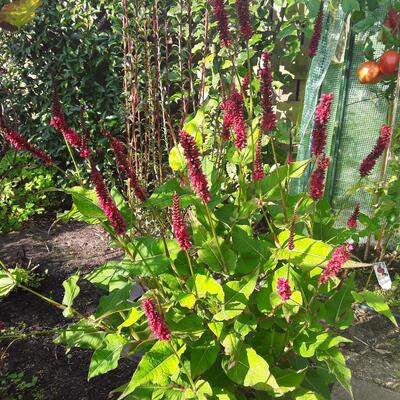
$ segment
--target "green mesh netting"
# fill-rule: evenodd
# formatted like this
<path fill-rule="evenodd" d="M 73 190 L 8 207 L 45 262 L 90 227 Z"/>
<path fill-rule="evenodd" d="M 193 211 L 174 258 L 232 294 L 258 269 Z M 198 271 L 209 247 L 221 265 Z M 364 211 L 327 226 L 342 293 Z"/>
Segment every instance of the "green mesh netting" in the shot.
<path fill-rule="evenodd" d="M 312 62 L 306 86 L 306 93 L 302 118 L 299 132 L 301 140 L 298 153 L 298 160 L 310 158 L 310 140 L 315 108 L 321 93 L 333 92 L 335 97 L 332 107 L 331 119 L 327 129 L 328 137 L 326 152 L 333 159 L 328 172 L 325 196 L 335 209 L 343 209 L 338 225 L 343 225 L 352 212 L 356 201 L 360 201 L 362 213 L 371 214 L 371 197 L 367 193 L 359 191 L 354 195 L 349 196 L 348 191 L 359 180 L 359 166 L 361 162 L 373 147 L 379 134 L 379 129 L 387 122 L 388 102 L 382 95 L 384 84 L 372 85 L 363 85 L 359 83 L 356 72 L 358 65 L 364 61 L 363 49 L 367 36 L 371 38 L 377 55 L 381 54 L 382 44 L 377 41 L 377 33 L 371 37 L 371 32 L 353 35 L 347 30 L 346 16 L 340 8 L 335 12 L 328 14 L 324 22 L 324 33 L 321 39 L 317 55 Z M 381 160 L 375 167 L 369 179 L 373 180 L 381 177 Z M 304 191 L 308 176 L 296 183 L 295 190 Z M 345 53 L 338 57 L 338 45 L 343 47 L 343 41 L 347 43 L 347 49 Z M 382 10 L 382 17 L 386 11 Z"/>

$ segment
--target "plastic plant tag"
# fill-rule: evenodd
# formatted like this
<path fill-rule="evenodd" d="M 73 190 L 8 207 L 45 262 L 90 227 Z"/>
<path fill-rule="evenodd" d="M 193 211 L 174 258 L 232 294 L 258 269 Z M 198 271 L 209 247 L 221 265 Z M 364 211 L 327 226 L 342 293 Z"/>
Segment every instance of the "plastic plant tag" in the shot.
<path fill-rule="evenodd" d="M 386 290 L 391 289 L 392 285 L 392 282 L 386 266 L 385 262 L 377 262 L 373 264 L 373 266 L 379 285 Z"/>

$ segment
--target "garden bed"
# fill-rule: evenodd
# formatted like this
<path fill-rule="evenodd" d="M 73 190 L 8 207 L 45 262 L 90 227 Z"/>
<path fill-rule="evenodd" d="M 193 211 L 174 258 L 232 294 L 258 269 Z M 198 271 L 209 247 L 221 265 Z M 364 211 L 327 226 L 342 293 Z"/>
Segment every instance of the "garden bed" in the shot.
<path fill-rule="evenodd" d="M 87 383 L 87 372 L 92 352 L 76 349 L 67 354 L 62 346 L 52 343 L 53 334 L 41 334 L 14 342 L 2 342 L 1 347 L 5 353 L 2 360 L 2 399 L 15 399 L 20 394 L 22 399 L 112 399 L 108 395 L 109 391 L 129 380 L 135 365 L 133 361 L 122 359 L 123 368 L 119 368 L 101 377 L 94 378 Z M 61 301 L 63 294 L 62 282 L 78 269 L 84 274 L 106 261 L 120 256 L 119 252 L 109 248 L 106 236 L 99 226 L 75 222 L 56 226 L 48 232 L 53 218 L 42 218 L 28 224 L 21 232 L 11 233 L 0 238 L 0 256 L 11 265 L 17 262 L 26 266 L 30 261 L 32 266 L 38 265 L 37 271 L 44 276 L 40 289 L 41 293 Z M 344 334 L 354 342 L 344 346 L 344 353 L 354 378 L 400 393 L 400 345 L 398 332 L 388 320 L 380 316 L 359 311 L 358 322 Z M 62 315 L 61 311 L 51 306 L 29 293 L 19 291 L 0 302 L 0 318 L 8 327 L 17 329 L 23 333 L 66 327 L 68 322 Z M 81 291 L 75 303 L 77 309 L 85 315 L 94 313 L 101 291 L 83 279 L 80 283 Z M 29 384 L 32 380 L 37 381 L 32 388 L 23 389 L 22 381 Z M 24 372 L 23 378 L 14 374 Z M 337 399 L 342 398 L 339 392 Z"/>
<path fill-rule="evenodd" d="M 95 378 L 87 382 L 87 372 L 92 352 L 78 349 L 74 349 L 66 356 L 64 347 L 53 343 L 54 334 L 40 334 L 13 343 L 3 341 L 0 345 L 0 349 L 5 352 L 2 359 L 0 394 L 1 399 L 87 399 L 109 399 L 108 392 L 130 379 L 134 363 L 127 360 L 120 360 L 124 367 L 113 371 L 102 377 Z M 99 227 L 76 222 L 58 226 L 47 233 L 53 219 L 44 218 L 33 221 L 20 232 L 7 235 L 0 238 L 0 256 L 11 265 L 17 262 L 25 266 L 31 260 L 31 266 L 40 265 L 36 270 L 45 276 L 38 291 L 45 295 L 61 301 L 63 294 L 62 282 L 78 269 L 84 275 L 94 267 L 120 254 L 108 248 L 105 236 Z M 23 334 L 66 327 L 70 321 L 63 317 L 61 311 L 29 293 L 18 291 L 0 302 L 0 320 L 4 322 L 8 329 L 14 328 Z M 93 313 L 102 292 L 88 282 L 81 280 L 81 292 L 75 305 L 85 315 Z M 32 387 L 24 388 L 24 385 L 31 383 L 37 381 Z"/>

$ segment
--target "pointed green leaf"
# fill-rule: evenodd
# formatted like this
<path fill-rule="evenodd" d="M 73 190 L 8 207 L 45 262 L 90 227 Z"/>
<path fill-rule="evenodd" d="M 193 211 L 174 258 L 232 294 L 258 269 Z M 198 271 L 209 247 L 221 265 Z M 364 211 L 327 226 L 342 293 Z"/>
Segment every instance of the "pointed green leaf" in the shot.
<path fill-rule="evenodd" d="M 117 334 L 110 334 L 106 336 L 106 337 L 102 347 L 97 349 L 93 354 L 89 368 L 88 379 L 90 379 L 94 377 L 105 373 L 116 368 L 117 368 L 120 355 L 124 345 L 126 344 L 126 340 Z"/>
<path fill-rule="evenodd" d="M 226 357 L 223 361 L 222 365 L 225 372 L 232 381 L 240 385 L 257 388 L 257 389 L 271 391 L 275 388 L 279 387 L 274 377 L 271 373 L 267 361 L 257 354 L 255 350 L 241 341 L 237 346 L 231 357 Z"/>
<path fill-rule="evenodd" d="M 65 290 L 64 296 L 62 302 L 66 307 L 63 312 L 64 317 L 69 318 L 73 316 L 72 307 L 74 299 L 79 295 L 80 289 L 77 283 L 80 276 L 79 272 L 77 272 L 71 276 L 63 282 L 63 286 Z"/>
<path fill-rule="evenodd" d="M 397 322 L 385 300 L 383 296 L 369 291 L 365 291 L 361 293 L 358 293 L 352 290 L 352 294 L 355 300 L 359 302 L 364 302 L 374 309 L 377 312 L 382 314 L 388 318 L 396 327 L 398 326 Z"/>
<path fill-rule="evenodd" d="M 119 400 L 124 398 L 134 391 L 139 386 L 149 383 L 161 384 L 166 382 L 171 375 L 175 374 L 179 367 L 179 357 L 186 350 L 186 345 L 181 345 L 175 352 L 172 347 L 173 343 L 166 341 L 157 341 L 154 345 L 143 357 L 137 367 L 130 381 L 122 394 L 119 398 Z"/>
<path fill-rule="evenodd" d="M 327 350 L 321 351 L 317 350 L 317 359 L 326 363 L 330 372 L 335 375 L 338 381 L 350 394 L 353 398 L 352 394 L 351 381 L 351 372 L 349 368 L 347 368 L 344 356 L 338 348 L 334 347 Z"/>
<path fill-rule="evenodd" d="M 250 296 L 253 292 L 258 278 L 258 271 L 254 273 L 244 277 L 239 281 L 231 281 L 225 284 L 223 288 L 225 295 L 225 303 L 223 306 L 221 311 L 215 315 L 214 314 L 214 319 L 217 321 L 229 320 L 239 315 L 243 312 L 247 305 Z"/>

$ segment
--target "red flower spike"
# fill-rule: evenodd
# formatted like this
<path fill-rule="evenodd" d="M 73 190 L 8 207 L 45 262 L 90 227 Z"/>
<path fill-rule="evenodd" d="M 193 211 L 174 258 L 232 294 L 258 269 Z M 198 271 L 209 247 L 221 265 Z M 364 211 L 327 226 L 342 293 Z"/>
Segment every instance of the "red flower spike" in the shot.
<path fill-rule="evenodd" d="M 389 145 L 391 136 L 391 128 L 385 124 L 380 130 L 380 134 L 372 151 L 368 155 L 362 162 L 359 168 L 360 176 L 365 177 L 369 175 L 374 167 L 376 162 L 383 153 L 386 147 Z"/>
<path fill-rule="evenodd" d="M 315 117 L 315 122 L 314 127 L 312 133 L 312 142 L 311 146 L 312 154 L 316 156 L 319 156 L 324 153 L 325 145 L 326 147 L 327 135 L 326 129 L 330 116 L 331 106 L 333 99 L 333 93 L 329 93 L 327 94 L 323 94 L 316 108 Z"/>
<path fill-rule="evenodd" d="M 247 136 L 246 127 L 244 119 L 244 107 L 242 95 L 238 92 L 236 88 L 233 88 L 232 91 L 231 96 L 221 104 L 220 108 L 224 111 L 224 115 L 222 131 L 222 139 L 225 141 L 229 140 L 230 136 L 230 128 L 233 128 L 235 135 L 235 145 L 238 150 L 239 151 L 245 147 L 247 143 Z"/>
<path fill-rule="evenodd" d="M 227 13 L 225 9 L 224 0 L 214 0 L 213 5 L 214 16 L 217 21 L 220 39 L 223 47 L 230 47 L 231 43 L 231 35 L 229 31 L 228 24 L 228 18 Z"/>
<path fill-rule="evenodd" d="M 221 103 L 220 107 L 224 112 L 223 122 L 221 136 L 223 141 L 227 141 L 230 139 L 231 133 L 231 129 L 233 125 L 234 118 L 233 117 L 233 108 L 232 101 L 229 99 Z"/>
<path fill-rule="evenodd" d="M 253 181 L 258 181 L 263 179 L 265 175 L 264 172 L 263 168 L 262 155 L 262 134 L 260 133 L 258 137 L 256 148 L 255 158 L 253 170 Z"/>
<path fill-rule="evenodd" d="M 28 142 L 28 140 L 22 135 L 15 131 L 4 129 L 2 132 L 6 140 L 8 140 L 15 149 L 21 151 L 27 151 L 31 153 L 35 157 L 39 159 L 44 162 L 48 166 L 53 164 L 53 160 L 49 155 L 32 144 Z"/>
<path fill-rule="evenodd" d="M 352 214 L 349 218 L 347 222 L 347 225 L 348 229 L 353 229 L 357 228 L 357 222 L 359 217 L 360 211 L 360 203 L 356 203 L 354 210 Z"/>
<path fill-rule="evenodd" d="M 203 172 L 199 154 L 199 151 L 194 138 L 185 131 L 181 131 L 179 136 L 181 144 L 184 150 L 184 154 L 188 162 L 188 166 L 189 178 L 196 194 L 206 203 L 207 203 L 211 200 L 211 196 L 209 191 L 208 184 L 207 180 Z"/>
<path fill-rule="evenodd" d="M 324 9 L 324 1 L 321 1 L 319 11 L 314 24 L 313 34 L 311 39 L 309 51 L 309 55 L 312 59 L 317 53 L 317 52 L 321 36 L 323 23 L 324 12 L 323 7 Z"/>
<path fill-rule="evenodd" d="M 297 218 L 297 207 L 295 207 L 293 211 L 292 221 L 291 221 L 289 238 L 288 241 L 288 249 L 290 250 L 294 250 L 295 247 L 294 242 L 295 230 L 295 226 Z"/>
<path fill-rule="evenodd" d="M 67 128 L 61 131 L 66 140 L 71 146 L 76 148 L 80 148 L 81 144 L 81 139 L 79 135 L 73 128 L 67 127 Z"/>
<path fill-rule="evenodd" d="M 173 213 L 172 217 L 173 225 L 173 231 L 176 239 L 179 244 L 180 248 L 184 251 L 188 251 L 191 247 L 191 243 L 187 227 L 183 220 L 182 214 L 179 205 L 179 195 L 175 192 L 173 196 Z"/>
<path fill-rule="evenodd" d="M 283 301 L 287 301 L 290 297 L 292 293 L 289 282 L 288 281 L 286 278 L 278 278 L 277 283 L 277 290 L 278 294 L 281 298 Z"/>
<path fill-rule="evenodd" d="M 84 113 L 83 107 L 81 107 L 80 118 L 82 134 L 81 138 L 80 155 L 83 158 L 89 158 L 91 154 L 90 150 L 89 149 L 87 141 L 88 133 L 84 118 L 83 111 Z"/>
<path fill-rule="evenodd" d="M 317 160 L 317 169 L 312 173 L 310 181 L 310 186 L 309 193 L 311 197 L 314 201 L 320 200 L 324 196 L 325 180 L 325 172 L 329 165 L 330 159 L 324 156 Z"/>
<path fill-rule="evenodd" d="M 54 84 L 53 95 L 52 117 L 50 123 L 54 128 L 60 131 L 66 130 L 67 126 L 64 113 L 63 112 L 58 92 L 57 88 Z"/>
<path fill-rule="evenodd" d="M 116 162 L 119 169 L 126 177 L 126 178 L 130 179 L 130 183 L 135 192 L 135 196 L 141 201 L 145 201 L 147 197 L 146 193 L 141 186 L 131 164 L 128 160 L 125 150 L 125 147 L 123 143 L 109 133 L 105 133 L 108 139 L 113 152 L 115 156 Z"/>
<path fill-rule="evenodd" d="M 328 283 L 329 279 L 334 277 L 338 274 L 344 263 L 350 259 L 350 253 L 353 248 L 349 243 L 344 245 L 340 246 L 334 250 L 333 254 L 326 267 L 319 277 L 319 282 L 322 284 Z"/>
<path fill-rule="evenodd" d="M 142 306 L 146 315 L 149 327 L 157 338 L 159 340 L 163 340 L 168 341 L 172 338 L 168 327 L 163 317 L 156 309 L 154 303 L 151 299 L 146 299 L 142 302 Z"/>
<path fill-rule="evenodd" d="M 250 85 L 250 79 L 249 74 L 247 74 L 243 77 L 242 82 L 242 90 L 243 94 L 247 96 L 248 95 L 247 91 L 248 92 Z"/>
<path fill-rule="evenodd" d="M 263 114 L 262 118 L 261 127 L 267 133 L 276 130 L 276 115 L 273 109 L 272 100 L 273 93 L 272 82 L 272 73 L 269 62 L 271 56 L 271 52 L 264 52 L 262 57 L 263 59 L 264 67 L 260 71 L 260 76 L 261 84 L 260 89 L 261 99 L 261 103 L 263 110 Z"/>
<path fill-rule="evenodd" d="M 236 0 L 236 7 L 238 20 L 239 24 L 239 28 L 242 36 L 247 40 L 251 38 L 253 33 L 253 32 L 250 13 L 249 8 L 249 0 Z"/>
<path fill-rule="evenodd" d="M 126 225 L 121 213 L 120 212 L 111 197 L 102 176 L 94 164 L 92 164 L 91 173 L 91 180 L 95 188 L 100 207 L 103 211 L 106 216 L 113 227 L 116 233 L 122 235 L 126 233 Z"/>

